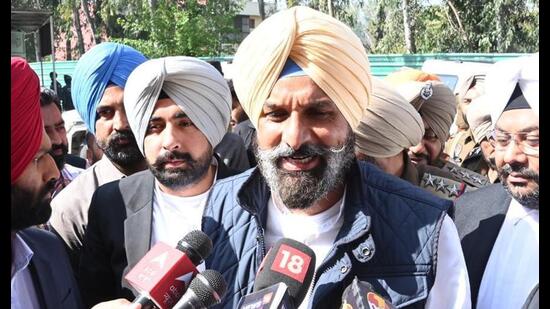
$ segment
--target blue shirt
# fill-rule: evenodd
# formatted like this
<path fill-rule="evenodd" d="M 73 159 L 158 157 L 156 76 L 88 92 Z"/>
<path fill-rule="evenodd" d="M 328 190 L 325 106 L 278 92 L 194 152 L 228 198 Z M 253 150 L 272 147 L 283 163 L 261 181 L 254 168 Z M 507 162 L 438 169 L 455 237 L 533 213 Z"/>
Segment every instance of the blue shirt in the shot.
<path fill-rule="evenodd" d="M 12 241 L 12 248 L 13 256 L 11 276 L 11 309 L 34 309 L 32 308 L 40 309 L 36 292 L 29 268 L 30 262 L 34 253 L 17 233 Z"/>

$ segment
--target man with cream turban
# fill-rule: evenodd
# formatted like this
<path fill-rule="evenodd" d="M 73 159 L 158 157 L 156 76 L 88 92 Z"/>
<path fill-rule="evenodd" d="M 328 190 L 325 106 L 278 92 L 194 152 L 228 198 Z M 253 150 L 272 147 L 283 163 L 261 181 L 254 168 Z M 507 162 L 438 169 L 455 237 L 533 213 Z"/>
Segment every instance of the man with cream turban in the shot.
<path fill-rule="evenodd" d="M 370 103 L 367 108 L 359 125 L 355 130 L 356 144 L 356 159 L 372 162 L 386 172 L 408 181 L 414 185 L 419 186 L 442 198 L 455 200 L 456 196 L 449 189 L 454 187 L 459 188 L 464 185 L 449 174 L 434 166 L 424 165 L 417 166 L 412 163 L 407 152 L 409 148 L 419 144 L 424 134 L 424 126 L 421 117 L 411 104 L 384 81 L 373 78 L 373 92 Z"/>
<path fill-rule="evenodd" d="M 234 174 L 212 150 L 222 139 L 229 124 L 231 108 L 231 96 L 227 83 L 219 72 L 207 62 L 192 57 L 176 56 L 149 60 L 138 66 L 128 78 L 124 94 L 124 105 L 130 126 L 136 138 L 137 146 L 147 161 L 149 169 L 99 187 L 94 194 L 89 211 L 89 223 L 80 266 L 80 281 L 86 303 L 90 306 L 107 299 L 122 297 L 131 300 L 140 293 L 131 288 L 123 278 L 127 271 L 133 268 L 154 244 L 160 241 L 174 247 L 182 237 L 193 230 L 200 230 L 204 207 L 214 181 Z"/>
<path fill-rule="evenodd" d="M 447 174 L 447 178 L 454 179 L 464 184 L 458 187 L 441 188 L 440 190 L 446 190 L 451 195 L 458 196 L 467 191 L 486 185 L 489 181 L 486 177 L 443 159 L 443 153 L 444 145 L 449 137 L 449 131 L 457 110 L 456 99 L 451 90 L 434 75 L 427 79 L 425 77 L 426 73 L 415 69 L 408 69 L 392 73 L 385 78 L 407 101 L 413 105 L 420 114 L 424 123 L 425 132 L 421 142 L 414 146 L 409 148 L 408 154 L 415 166 L 428 165 L 439 168 Z"/>
<path fill-rule="evenodd" d="M 488 177 L 491 183 L 494 183 L 498 181 L 498 174 L 496 170 L 494 152 L 494 148 L 491 143 L 491 135 L 493 128 L 490 115 L 493 106 L 486 96 L 482 96 L 473 100 L 469 105 L 466 116 L 473 141 L 475 146 L 472 152 L 477 154 L 474 156 L 470 156 L 464 161 L 464 165 L 469 167 L 471 169 L 475 168 L 479 173 Z"/>
<path fill-rule="evenodd" d="M 539 279 L 539 128 L 539 55 L 537 54 L 501 61 L 492 65 L 486 76 L 484 100 L 490 105 L 491 122 L 495 129 L 492 131 L 495 163 L 500 178 L 500 182 L 464 195 L 455 202 L 455 222 L 460 236 L 468 271 L 471 289 L 472 303 L 476 308 L 531 308 L 532 293 L 538 289 Z"/>
<path fill-rule="evenodd" d="M 340 308 L 342 292 L 355 276 L 374 285 L 375 290 L 397 306 L 424 305 L 428 308 L 442 308 L 446 303 L 455 308 L 469 308 L 468 286 L 458 236 L 450 218 L 445 213 L 451 204 L 382 171 L 371 164 L 355 160 L 355 130 L 373 99 L 371 77 L 367 55 L 359 39 L 348 26 L 327 15 L 306 7 L 294 7 L 273 15 L 260 24 L 241 44 L 234 58 L 234 87 L 241 103 L 257 131 L 255 150 L 258 166 L 243 173 L 215 184 L 206 208 L 203 229 L 213 241 L 213 252 L 206 261 L 206 268 L 220 271 L 228 284 L 228 291 L 221 303 L 221 308 L 236 308 L 240 298 L 253 291 L 255 276 L 268 249 L 282 238 L 290 238 L 306 244 L 315 252 L 315 262 L 299 260 L 300 256 L 290 256 L 291 260 L 302 266 L 301 273 L 315 268 L 313 283 L 304 282 L 307 293 L 293 303 L 298 308 Z M 394 280 L 396 272 L 400 274 L 400 280 Z"/>
<path fill-rule="evenodd" d="M 453 132 L 445 144 L 444 153 L 449 155 L 449 160 L 461 166 L 475 171 L 479 173 L 479 169 L 474 165 L 481 160 L 480 153 L 475 149 L 476 144 L 472 137 L 470 127 L 466 116 L 472 101 L 483 93 L 484 89 L 482 81 L 476 76 L 470 76 L 459 89 L 457 96 L 458 103 L 457 108 L 457 112 L 454 123 L 457 132 Z M 451 127 L 450 132 L 454 129 Z"/>
<path fill-rule="evenodd" d="M 128 46 L 116 43 L 106 42 L 93 47 L 82 56 L 75 67 L 72 84 L 72 96 L 74 105 L 90 132 L 95 135 L 97 144 L 103 151 L 105 155 L 96 163 L 78 176 L 53 199 L 52 204 L 53 212 L 49 223 L 51 227 L 65 242 L 75 273 L 77 273 L 80 253 L 82 248 L 88 220 L 88 210 L 93 193 L 101 185 L 124 177 L 146 168 L 146 164 L 135 142 L 135 138 L 130 129 L 123 106 L 123 94 L 126 81 L 132 70 L 147 59 L 136 50 Z"/>

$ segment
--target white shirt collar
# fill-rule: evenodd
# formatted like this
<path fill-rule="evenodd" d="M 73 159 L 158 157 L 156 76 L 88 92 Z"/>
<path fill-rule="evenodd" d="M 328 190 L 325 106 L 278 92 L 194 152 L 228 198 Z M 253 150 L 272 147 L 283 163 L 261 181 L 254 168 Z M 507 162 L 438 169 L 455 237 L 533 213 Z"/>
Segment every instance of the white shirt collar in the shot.
<path fill-rule="evenodd" d="M 12 241 L 12 250 L 13 254 L 12 267 L 11 277 L 13 278 L 16 274 L 23 270 L 27 268 L 34 254 L 34 253 L 31 249 L 17 233 L 16 234 Z"/>

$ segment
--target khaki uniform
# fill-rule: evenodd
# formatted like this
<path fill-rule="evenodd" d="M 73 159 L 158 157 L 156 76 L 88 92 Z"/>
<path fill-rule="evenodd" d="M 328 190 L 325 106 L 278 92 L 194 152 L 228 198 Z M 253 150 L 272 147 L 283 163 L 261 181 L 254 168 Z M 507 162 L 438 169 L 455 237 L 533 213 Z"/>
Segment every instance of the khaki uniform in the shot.
<path fill-rule="evenodd" d="M 467 131 L 459 131 L 446 142 L 444 152 L 449 156 L 449 160 L 453 162 L 458 165 L 463 166 L 462 164 L 468 157 L 471 151 L 475 148 L 476 144 L 471 135 L 469 130 Z"/>
<path fill-rule="evenodd" d="M 441 162 L 444 164 L 440 168 L 445 171 L 450 173 L 457 179 L 465 183 L 469 186 L 475 189 L 483 187 L 488 185 L 491 183 L 487 177 L 475 172 L 463 167 L 457 165 L 449 161 L 446 162 Z"/>
<path fill-rule="evenodd" d="M 455 199 L 465 192 L 474 191 L 476 187 L 471 186 L 461 180 L 450 172 L 434 166 L 426 165 L 414 165 L 408 156 L 409 155 L 405 155 L 405 164 L 402 176 L 401 178 L 408 181 L 413 184 L 422 188 L 441 198 L 451 200 Z"/>

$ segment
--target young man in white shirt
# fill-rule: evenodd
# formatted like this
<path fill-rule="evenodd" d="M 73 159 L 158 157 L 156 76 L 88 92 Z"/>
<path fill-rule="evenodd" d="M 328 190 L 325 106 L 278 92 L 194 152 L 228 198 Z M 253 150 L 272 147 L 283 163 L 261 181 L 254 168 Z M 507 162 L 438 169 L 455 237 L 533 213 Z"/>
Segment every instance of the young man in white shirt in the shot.
<path fill-rule="evenodd" d="M 135 69 L 130 76 L 125 88 L 124 105 L 130 126 L 136 138 L 137 146 L 146 159 L 149 169 L 98 188 L 92 199 L 89 214 L 89 223 L 80 265 L 80 280 L 86 305 L 91 306 L 101 301 L 121 297 L 131 300 L 138 295 L 123 278 L 127 271 L 133 268 L 152 246 L 161 241 L 175 247 L 178 241 L 190 231 L 201 229 L 204 208 L 212 186 L 216 180 L 233 174 L 214 153 L 213 149 L 222 139 L 229 123 L 231 98 L 227 83 L 216 69 L 202 60 L 184 56 L 160 58 L 147 61 Z"/>

